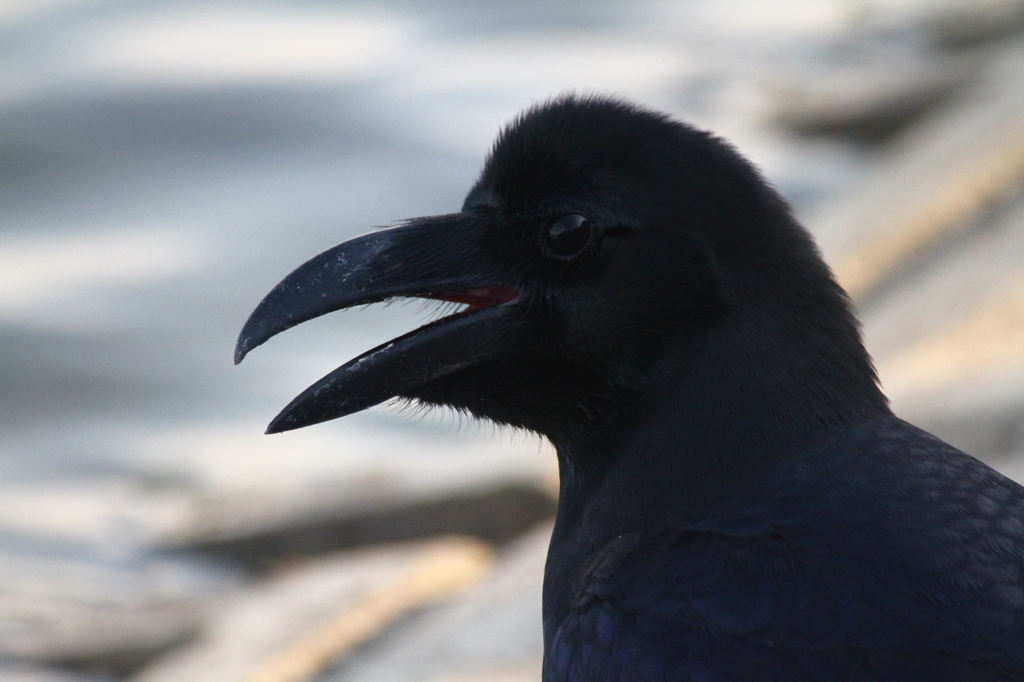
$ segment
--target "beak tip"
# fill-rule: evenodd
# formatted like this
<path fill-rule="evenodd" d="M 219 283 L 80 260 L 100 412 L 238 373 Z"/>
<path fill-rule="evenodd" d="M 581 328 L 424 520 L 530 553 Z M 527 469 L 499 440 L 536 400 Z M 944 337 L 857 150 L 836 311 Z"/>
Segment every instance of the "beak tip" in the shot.
<path fill-rule="evenodd" d="M 291 415 L 290 408 L 286 408 L 269 423 L 264 433 L 266 435 L 271 435 L 285 432 L 297 429 L 308 424 L 300 423 L 295 423 L 298 421 Z"/>
<path fill-rule="evenodd" d="M 236 341 L 234 352 L 234 364 L 237 365 L 247 356 L 249 352 L 266 340 L 266 337 L 260 334 L 260 329 L 253 324 L 251 318 L 243 327 Z M 252 314 L 255 316 L 258 309 Z"/>
<path fill-rule="evenodd" d="M 286 424 L 287 419 L 283 419 L 281 415 L 280 415 L 272 420 L 267 427 L 263 435 L 272 435 L 285 432 L 286 431 L 291 430 L 296 427 Z"/>

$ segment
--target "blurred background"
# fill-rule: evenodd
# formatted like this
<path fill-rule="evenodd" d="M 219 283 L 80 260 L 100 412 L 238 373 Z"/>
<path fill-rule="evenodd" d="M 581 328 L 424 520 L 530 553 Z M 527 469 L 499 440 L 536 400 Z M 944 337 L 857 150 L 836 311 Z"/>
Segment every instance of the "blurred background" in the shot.
<path fill-rule="evenodd" d="M 294 266 L 335 243 L 402 218 L 457 211 L 499 127 L 524 107 L 567 90 L 621 95 L 726 136 L 757 164 L 793 205 L 858 305 L 867 341 L 897 412 L 1021 481 L 1024 469 L 1024 0 L 888 0 L 374 1 L 3 0 L 0 4 L 0 680 L 49 681 L 327 682 L 349 680 L 512 681 L 540 679 L 540 578 L 555 489 L 554 454 L 542 440 L 438 414 L 410 414 L 386 407 L 295 433 L 261 436 L 268 420 L 302 389 L 349 358 L 422 323 L 430 311 L 400 303 L 337 314 L 302 325 L 232 367 L 234 337 L 258 300 Z"/>

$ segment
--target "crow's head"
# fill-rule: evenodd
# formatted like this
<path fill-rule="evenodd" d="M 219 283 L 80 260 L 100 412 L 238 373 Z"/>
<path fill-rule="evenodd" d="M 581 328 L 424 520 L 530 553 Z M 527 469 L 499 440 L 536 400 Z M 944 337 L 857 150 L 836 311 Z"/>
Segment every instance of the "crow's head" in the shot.
<path fill-rule="evenodd" d="M 786 205 L 751 166 L 723 141 L 658 114 L 612 100 L 568 96 L 528 110 L 501 132 L 480 177 L 457 214 L 415 219 L 347 241 L 315 257 L 283 280 L 257 307 L 237 340 L 236 361 L 278 332 L 333 310 L 399 297 L 440 299 L 466 304 L 466 308 L 372 350 L 342 366 L 298 396 L 271 424 L 267 432 L 286 431 L 350 414 L 395 397 L 448 406 L 503 423 L 539 431 L 557 442 L 599 436 L 603 426 L 638 420 L 658 402 L 682 392 L 704 406 L 749 392 L 749 400 L 792 400 L 790 393 L 806 394 L 807 409 L 828 417 L 853 396 L 878 404 L 874 377 L 844 297 Z"/>

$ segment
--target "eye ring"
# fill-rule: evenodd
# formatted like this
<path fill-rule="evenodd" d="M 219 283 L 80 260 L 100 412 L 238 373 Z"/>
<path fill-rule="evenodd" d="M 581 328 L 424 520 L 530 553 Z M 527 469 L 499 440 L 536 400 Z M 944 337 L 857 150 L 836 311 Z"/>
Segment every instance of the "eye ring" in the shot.
<path fill-rule="evenodd" d="M 558 261 L 565 262 L 574 261 L 584 256 L 594 253 L 598 245 L 599 231 L 590 219 L 579 213 L 565 213 L 547 223 L 541 234 L 541 243 L 546 256 Z"/>

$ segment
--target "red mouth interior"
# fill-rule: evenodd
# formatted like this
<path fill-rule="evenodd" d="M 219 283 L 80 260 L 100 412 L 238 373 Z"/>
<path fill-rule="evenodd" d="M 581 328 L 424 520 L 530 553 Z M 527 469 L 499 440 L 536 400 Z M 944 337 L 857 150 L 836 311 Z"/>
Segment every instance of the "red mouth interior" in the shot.
<path fill-rule="evenodd" d="M 468 305 L 466 312 L 473 312 L 519 299 L 522 295 L 521 291 L 507 287 L 496 286 L 457 292 L 444 292 L 425 294 L 420 297 Z"/>

